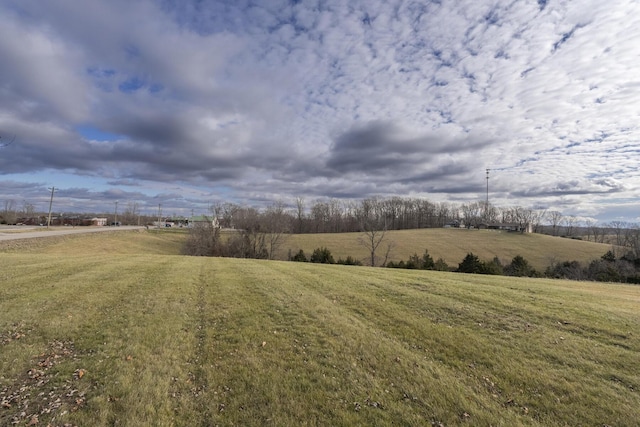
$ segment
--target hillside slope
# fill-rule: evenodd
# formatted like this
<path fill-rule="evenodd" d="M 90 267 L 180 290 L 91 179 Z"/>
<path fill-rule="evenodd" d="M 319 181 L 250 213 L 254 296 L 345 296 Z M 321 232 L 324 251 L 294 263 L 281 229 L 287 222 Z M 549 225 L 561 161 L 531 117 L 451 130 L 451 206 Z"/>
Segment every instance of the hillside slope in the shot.
<path fill-rule="evenodd" d="M 381 262 L 384 257 L 388 243 L 392 245 L 389 261 L 407 260 L 414 252 L 421 256 L 426 248 L 434 259 L 442 258 L 452 267 L 456 267 L 470 251 L 484 260 L 490 260 L 497 256 L 506 265 L 517 255 L 524 256 L 536 270 L 544 270 L 550 263 L 575 260 L 585 263 L 598 258 L 612 248 L 608 245 L 537 234 L 525 234 L 486 230 L 440 229 L 425 229 L 389 231 L 377 252 Z M 10 242 L 0 242 L 0 251 L 9 251 L 68 254 L 83 254 L 97 249 L 106 254 L 151 254 L 180 255 L 188 230 L 146 230 L 44 238 Z M 330 233 L 326 234 L 295 234 L 287 236 L 276 254 L 276 259 L 287 260 L 289 253 L 296 254 L 301 248 L 309 257 L 315 248 L 328 247 L 336 259 L 351 256 L 367 264 L 370 258 L 365 247 L 360 242 L 364 233 Z"/>
<path fill-rule="evenodd" d="M 385 254 L 388 242 L 392 244 L 389 260 L 396 261 L 405 260 L 414 253 L 422 255 L 426 248 L 434 259 L 442 258 L 451 266 L 457 266 L 468 253 L 472 252 L 485 261 L 497 257 L 505 264 L 509 262 L 517 255 L 521 255 L 531 263 L 536 269 L 543 270 L 553 262 L 569 261 L 574 260 L 587 263 L 598 258 L 611 249 L 610 245 L 589 242 L 537 234 L 524 234 L 490 230 L 445 229 L 440 228 L 392 231 L 388 232 L 376 255 L 383 258 Z M 314 249 L 322 246 L 329 248 L 336 259 L 349 256 L 366 261 L 368 257 L 367 250 L 359 241 L 364 233 L 342 233 L 340 234 L 313 234 L 291 235 L 282 246 L 278 255 L 279 259 L 286 259 L 289 251 L 295 255 L 301 248 L 309 257 Z"/>
<path fill-rule="evenodd" d="M 605 284 L 285 262 L 138 254 L 112 255 L 95 247 L 77 255 L 4 253 L 0 257 L 0 424 L 126 426 L 215 425 L 332 425 L 336 426 L 373 425 L 480 425 L 509 426 L 600 425 L 633 426 L 640 416 L 640 367 L 637 362 L 640 345 L 640 287 Z"/>

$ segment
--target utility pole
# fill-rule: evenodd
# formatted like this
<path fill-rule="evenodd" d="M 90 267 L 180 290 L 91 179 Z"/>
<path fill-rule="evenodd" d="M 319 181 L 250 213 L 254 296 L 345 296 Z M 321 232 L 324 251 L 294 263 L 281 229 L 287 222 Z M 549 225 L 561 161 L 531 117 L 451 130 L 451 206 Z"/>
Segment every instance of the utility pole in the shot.
<path fill-rule="evenodd" d="M 48 217 L 47 228 L 49 228 L 50 227 L 51 219 L 52 205 L 54 192 L 56 189 L 53 185 L 51 188 L 47 188 L 51 190 L 51 195 L 50 200 Z"/>
<path fill-rule="evenodd" d="M 160 228 L 161 214 L 161 204 L 159 204 L 158 207 L 158 220 L 157 224 L 158 228 Z"/>
<path fill-rule="evenodd" d="M 117 226 L 118 224 L 117 215 L 118 201 L 115 201 L 115 209 L 114 222 L 114 226 Z"/>

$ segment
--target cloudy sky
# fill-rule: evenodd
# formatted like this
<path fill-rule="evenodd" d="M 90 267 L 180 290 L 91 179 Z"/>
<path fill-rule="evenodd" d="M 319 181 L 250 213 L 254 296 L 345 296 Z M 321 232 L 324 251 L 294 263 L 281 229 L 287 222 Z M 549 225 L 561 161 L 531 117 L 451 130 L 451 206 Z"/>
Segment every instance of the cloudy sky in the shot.
<path fill-rule="evenodd" d="M 28 202 L 46 211 L 52 185 L 56 188 L 54 211 L 113 211 L 116 200 L 123 207 L 134 201 L 151 213 L 162 203 L 165 213 L 203 213 L 209 204 L 224 201 L 260 206 L 279 199 L 290 203 L 298 196 L 313 200 L 400 196 L 455 202 L 482 201 L 486 196 L 486 168 L 490 169 L 490 199 L 497 206 L 542 207 L 602 221 L 640 221 L 640 1 L 634 0 L 137 0 L 0 0 L 0 145 L 0 201 Z"/>

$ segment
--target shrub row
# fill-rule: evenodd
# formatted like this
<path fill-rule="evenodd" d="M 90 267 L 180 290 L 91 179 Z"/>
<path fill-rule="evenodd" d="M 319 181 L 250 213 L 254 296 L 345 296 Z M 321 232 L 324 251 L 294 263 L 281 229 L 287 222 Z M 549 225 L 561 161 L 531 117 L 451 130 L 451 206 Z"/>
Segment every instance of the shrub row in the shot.
<path fill-rule="evenodd" d="M 469 252 L 456 268 L 451 268 L 441 257 L 435 262 L 426 249 L 422 257 L 414 253 L 409 259 L 396 262 L 390 261 L 384 266 L 390 268 L 447 271 L 476 274 L 499 275 L 522 277 L 542 277 L 575 280 L 586 280 L 640 284 L 640 258 L 630 253 L 618 259 L 611 250 L 599 259 L 595 260 L 584 266 L 577 261 L 567 261 L 551 265 L 543 272 L 535 270 L 526 259 L 519 255 L 515 256 L 506 266 L 496 257 L 489 261 L 481 261 L 477 255 Z M 351 265 L 362 265 L 362 262 L 349 256 L 345 259 L 339 259 L 335 261 L 329 249 L 322 247 L 315 249 L 308 259 L 303 250 L 294 255 L 289 253 L 289 261 Z"/>
<path fill-rule="evenodd" d="M 350 256 L 347 256 L 346 259 L 339 259 L 335 261 L 329 249 L 324 247 L 320 247 L 315 249 L 309 259 L 301 248 L 298 253 L 292 256 L 291 251 L 288 257 L 290 261 L 301 262 L 321 263 L 328 264 L 357 265 L 362 265 L 361 261 L 357 260 Z"/>

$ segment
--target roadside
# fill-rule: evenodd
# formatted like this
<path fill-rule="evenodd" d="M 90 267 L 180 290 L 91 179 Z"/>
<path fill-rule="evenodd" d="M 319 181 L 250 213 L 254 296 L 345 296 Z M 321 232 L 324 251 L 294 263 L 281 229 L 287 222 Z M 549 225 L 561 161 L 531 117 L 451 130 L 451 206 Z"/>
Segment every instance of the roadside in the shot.
<path fill-rule="evenodd" d="M 37 238 L 41 238 L 77 234 L 103 232 L 126 231 L 146 229 L 142 226 L 127 226 L 111 227 L 107 226 L 101 227 L 52 227 L 48 229 L 43 227 L 19 226 L 0 226 L 0 241 Z"/>

